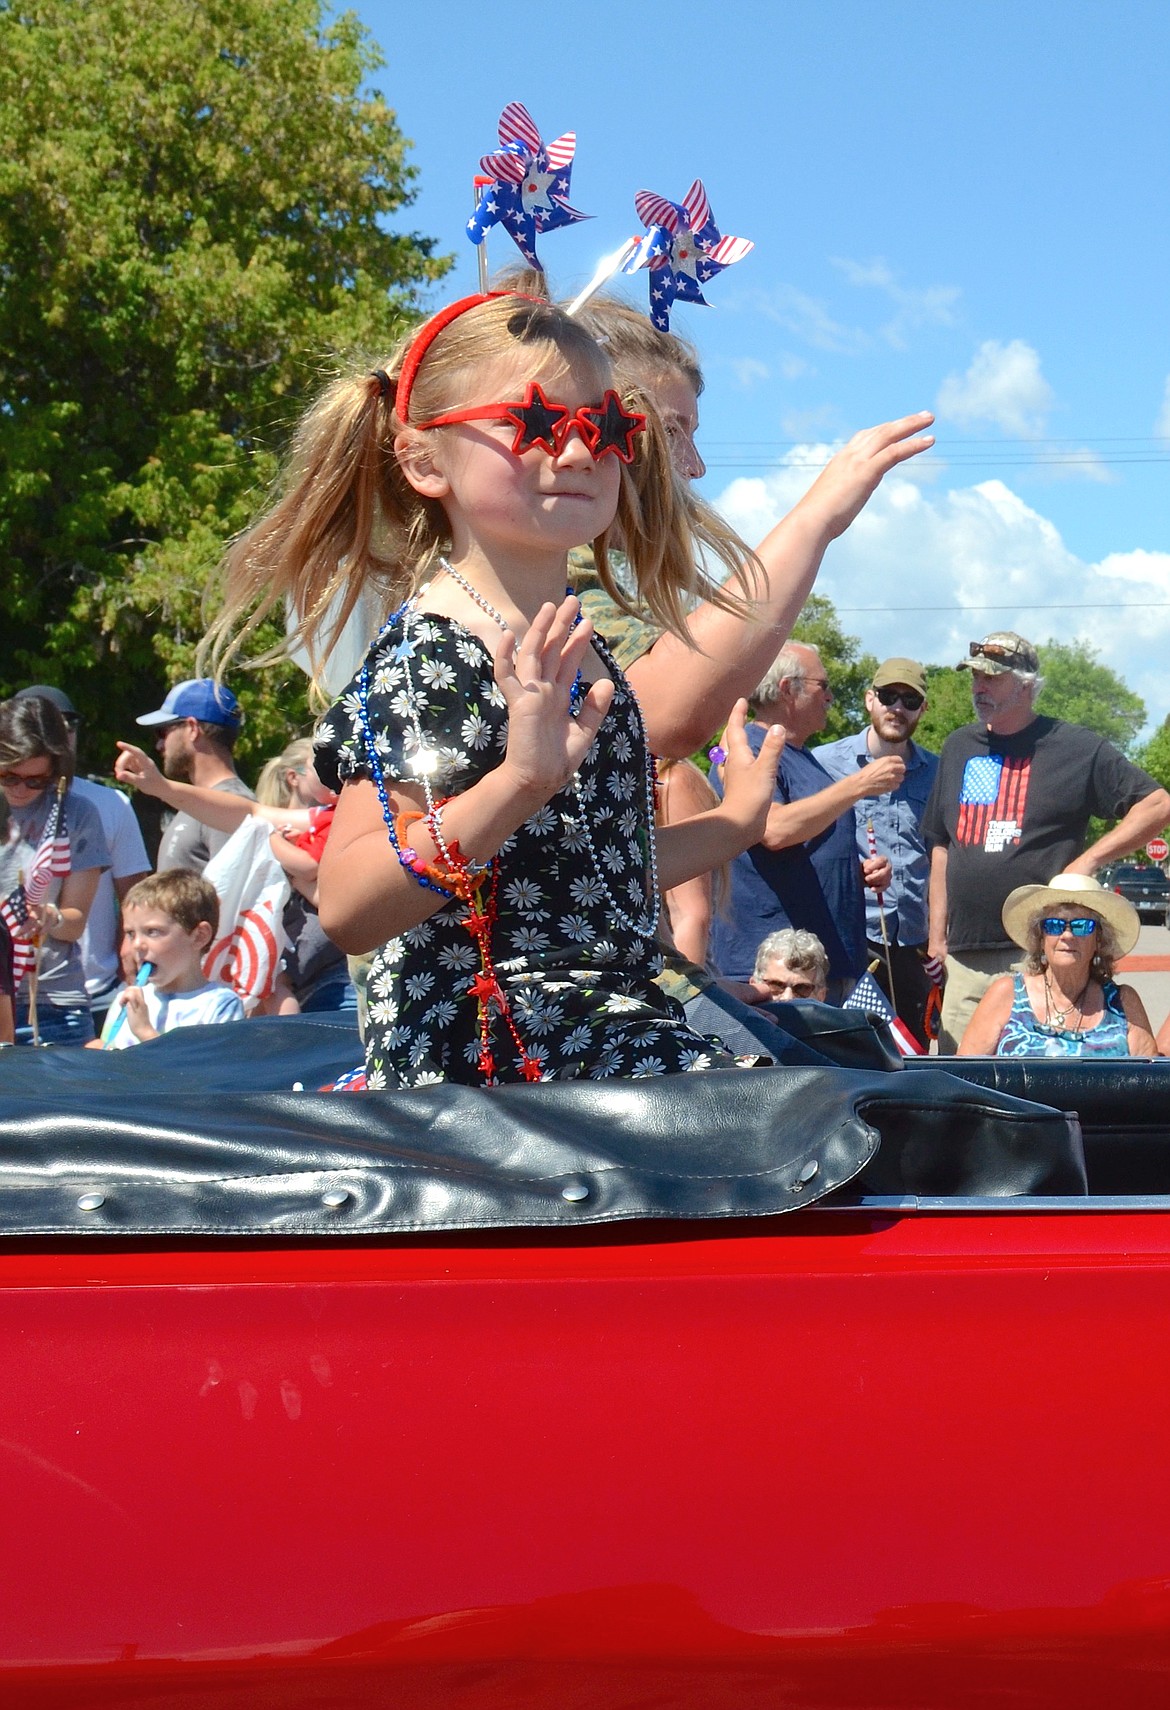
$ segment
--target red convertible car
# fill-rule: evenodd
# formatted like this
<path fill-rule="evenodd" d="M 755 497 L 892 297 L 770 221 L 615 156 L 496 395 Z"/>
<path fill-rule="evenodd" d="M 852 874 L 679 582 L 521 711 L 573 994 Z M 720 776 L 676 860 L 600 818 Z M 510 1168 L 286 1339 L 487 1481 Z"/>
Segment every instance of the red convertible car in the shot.
<path fill-rule="evenodd" d="M 1170 1701 L 1170 1109 L 1162 1064 L 999 1061 L 905 1067 L 841 1016 L 778 1068 L 630 1083 L 344 1095 L 309 1093 L 355 1059 L 350 1035 L 307 1020 L 188 1030 L 129 1053 L 7 1052 L 0 1056 L 0 1454 L 4 1473 L 0 1703 L 155 1710 L 347 1710 L 381 1704 L 447 1710 L 788 1707 L 792 1710 L 1163 1707 Z"/>

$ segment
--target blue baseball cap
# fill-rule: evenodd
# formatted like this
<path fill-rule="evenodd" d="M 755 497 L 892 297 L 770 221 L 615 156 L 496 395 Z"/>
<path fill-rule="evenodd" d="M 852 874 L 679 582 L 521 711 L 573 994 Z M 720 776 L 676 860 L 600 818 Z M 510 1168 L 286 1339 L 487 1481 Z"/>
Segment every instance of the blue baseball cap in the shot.
<path fill-rule="evenodd" d="M 239 728 L 242 716 L 238 701 L 230 689 L 210 679 L 194 679 L 179 683 L 169 690 L 160 709 L 137 718 L 136 723 L 141 726 L 155 726 L 192 718 L 202 722 L 222 725 L 234 731 Z"/>

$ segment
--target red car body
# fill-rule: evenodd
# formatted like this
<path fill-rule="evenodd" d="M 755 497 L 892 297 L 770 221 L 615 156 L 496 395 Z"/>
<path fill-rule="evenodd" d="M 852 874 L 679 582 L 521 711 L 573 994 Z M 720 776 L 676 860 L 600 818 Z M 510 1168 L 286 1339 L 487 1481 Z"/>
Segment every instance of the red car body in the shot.
<path fill-rule="evenodd" d="M 0 1251 L 0 1454 L 4 1470 L 0 1698 L 5 1706 L 133 1706 L 137 1710 L 346 1710 L 383 1704 L 449 1710 L 671 1706 L 967 1710 L 976 1706 L 1164 1707 L 1170 1695 L 1170 1218 L 1151 1201 L 824 1206 L 769 1220 L 369 1240 L 358 1245 L 22 1243 Z"/>

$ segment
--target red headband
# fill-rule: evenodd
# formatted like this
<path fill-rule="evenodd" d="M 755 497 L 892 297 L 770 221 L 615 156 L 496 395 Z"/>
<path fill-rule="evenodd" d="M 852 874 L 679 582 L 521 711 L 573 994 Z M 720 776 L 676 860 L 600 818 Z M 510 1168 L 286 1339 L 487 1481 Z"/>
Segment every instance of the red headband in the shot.
<path fill-rule="evenodd" d="M 401 423 L 409 426 L 409 407 L 411 394 L 422 360 L 437 336 L 452 322 L 468 311 L 490 301 L 510 297 L 551 307 L 544 300 L 516 292 L 496 291 L 470 295 L 458 300 L 441 310 L 421 326 L 406 351 L 397 382 L 395 409 Z"/>

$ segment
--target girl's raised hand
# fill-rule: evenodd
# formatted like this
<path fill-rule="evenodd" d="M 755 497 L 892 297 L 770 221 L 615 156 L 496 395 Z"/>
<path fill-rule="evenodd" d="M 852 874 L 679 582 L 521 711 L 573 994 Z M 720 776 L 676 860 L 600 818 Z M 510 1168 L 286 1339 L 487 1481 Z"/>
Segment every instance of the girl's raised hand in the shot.
<path fill-rule="evenodd" d="M 494 675 L 508 706 L 509 734 L 503 767 L 511 773 L 519 793 L 542 805 L 566 785 L 588 752 L 612 703 L 615 685 L 606 678 L 593 683 L 581 702 L 576 718 L 570 712 L 570 692 L 594 634 L 590 621 L 583 617 L 574 625 L 580 610 L 578 599 L 570 595 L 556 608 L 550 602 L 540 608 L 518 648 L 512 631 L 504 632 L 494 660 Z"/>
<path fill-rule="evenodd" d="M 754 754 L 746 736 L 747 701 L 741 698 L 733 708 L 722 741 L 726 756 L 722 769 L 724 808 L 742 828 L 747 840 L 742 847 L 749 847 L 762 839 L 773 798 L 777 767 L 786 742 L 786 733 L 782 725 L 774 724 L 769 728 L 758 754 Z"/>

